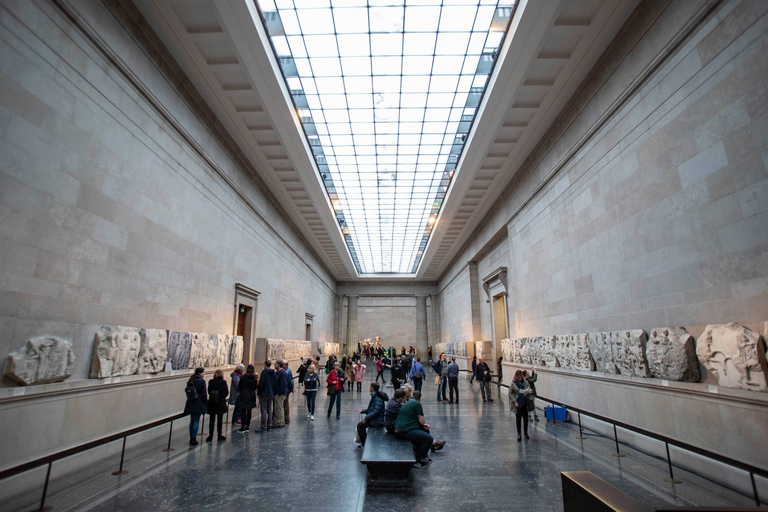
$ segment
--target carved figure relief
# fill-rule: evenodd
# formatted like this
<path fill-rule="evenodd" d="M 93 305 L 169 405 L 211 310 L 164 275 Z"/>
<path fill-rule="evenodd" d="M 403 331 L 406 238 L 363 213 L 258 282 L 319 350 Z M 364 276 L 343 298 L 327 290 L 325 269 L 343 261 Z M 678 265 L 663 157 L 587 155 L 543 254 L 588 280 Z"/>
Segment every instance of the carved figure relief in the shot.
<path fill-rule="evenodd" d="M 163 329 L 141 329 L 140 333 L 141 339 L 140 347 L 138 357 L 139 357 L 137 374 L 150 374 L 157 373 L 163 370 L 167 358 L 168 336 L 168 332 Z"/>
<path fill-rule="evenodd" d="M 206 333 L 192 332 L 191 335 L 191 347 L 189 361 L 189 368 L 204 367 L 208 358 L 208 336 Z"/>
<path fill-rule="evenodd" d="M 61 338 L 50 336 L 29 339 L 20 350 L 11 353 L 8 357 L 5 370 L 5 376 L 13 381 L 26 386 L 28 385 L 41 384 L 63 381 L 73 374 L 75 362 L 75 355 L 70 342 Z"/>
<path fill-rule="evenodd" d="M 509 363 L 513 363 L 515 362 L 514 358 L 512 354 L 514 340 L 510 339 L 504 339 L 501 341 L 502 349 L 502 353 L 504 361 Z M 480 351 L 480 347 L 476 347 L 476 356 L 481 357 Z"/>
<path fill-rule="evenodd" d="M 475 343 L 475 354 L 478 358 L 483 357 L 487 359 L 491 357 L 493 353 L 493 341 L 479 341 Z"/>
<path fill-rule="evenodd" d="M 570 345 L 571 343 L 570 336 L 566 335 L 559 335 L 551 337 L 554 339 L 554 354 L 557 360 L 558 366 L 565 368 L 571 368 L 570 352 Z"/>
<path fill-rule="evenodd" d="M 295 340 L 267 339 L 267 355 L 268 359 L 287 359 L 289 360 L 309 357 L 311 354 L 311 341 Z"/>
<path fill-rule="evenodd" d="M 757 391 L 768 391 L 768 387 L 761 363 L 766 358 L 765 347 L 757 333 L 738 323 L 708 325 L 697 343 L 697 355 L 702 364 L 713 373 L 722 387 L 745 389 Z"/>
<path fill-rule="evenodd" d="M 205 367 L 217 367 L 227 365 L 232 339 L 231 335 L 219 334 L 212 334 L 208 340 L 208 352 Z"/>
<path fill-rule="evenodd" d="M 614 361 L 620 374 L 625 375 L 632 375 L 642 377 L 651 377 L 646 356 L 646 346 L 647 336 L 644 330 L 640 329 L 630 330 L 615 331 L 611 333 Z"/>
<path fill-rule="evenodd" d="M 90 378 L 101 378 L 132 375 L 136 373 L 138 368 L 138 358 L 141 342 L 141 336 L 139 328 L 131 327 L 104 325 L 97 332 L 94 339 L 94 347 L 92 355 L 90 374 Z"/>
<path fill-rule="evenodd" d="M 171 364 L 173 370 L 188 369 L 189 365 L 192 341 L 191 333 L 180 331 L 170 331 L 168 340 L 167 359 Z"/>
<path fill-rule="evenodd" d="M 613 357 L 612 345 L 610 333 L 606 332 L 600 332 L 596 333 L 588 333 L 587 342 L 595 364 L 596 371 L 611 374 L 617 374 L 617 369 Z"/>
<path fill-rule="evenodd" d="M 229 364 L 234 365 L 241 364 L 243 360 L 244 341 L 243 336 L 232 336 L 232 341 L 230 349 L 229 358 Z"/>
<path fill-rule="evenodd" d="M 541 339 L 540 344 L 540 355 L 543 365 L 550 367 L 559 367 L 556 354 L 557 336 L 549 336 Z"/>
<path fill-rule="evenodd" d="M 653 329 L 647 345 L 647 357 L 652 377 L 677 381 L 697 382 L 700 380 L 700 375 L 693 337 L 683 327 L 663 327 Z"/>
<path fill-rule="evenodd" d="M 587 333 L 581 333 L 579 334 L 571 335 L 571 343 L 570 347 L 571 359 L 571 368 L 582 371 L 595 371 L 595 364 L 589 348 Z"/>

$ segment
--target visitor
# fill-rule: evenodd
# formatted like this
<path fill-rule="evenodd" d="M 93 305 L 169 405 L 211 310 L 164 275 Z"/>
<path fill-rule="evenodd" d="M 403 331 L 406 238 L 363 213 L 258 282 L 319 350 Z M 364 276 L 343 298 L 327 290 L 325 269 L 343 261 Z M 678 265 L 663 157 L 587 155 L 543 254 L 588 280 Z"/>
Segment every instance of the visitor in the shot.
<path fill-rule="evenodd" d="M 234 407 L 231 423 L 233 424 L 241 424 L 241 416 L 242 402 L 240 399 L 240 393 L 238 389 L 238 385 L 245 369 L 244 364 L 238 364 L 235 369 L 230 375 L 231 380 L 230 385 L 230 389 L 229 404 Z"/>
<path fill-rule="evenodd" d="M 325 370 L 327 375 L 330 375 L 332 369 L 336 360 L 335 354 L 331 354 L 328 359 L 325 366 Z"/>
<path fill-rule="evenodd" d="M 532 375 L 528 376 L 527 370 L 523 371 L 525 378 L 529 385 L 530 389 L 530 393 L 527 397 L 528 402 L 529 420 L 531 419 L 530 415 L 533 411 L 533 421 L 539 422 L 535 406 L 536 389 L 535 384 L 537 380 L 538 376 L 535 371 L 536 370 L 531 369 Z"/>
<path fill-rule="evenodd" d="M 341 369 L 346 372 L 346 370 L 348 362 L 348 358 L 346 354 L 343 354 L 343 356 L 340 363 Z"/>
<path fill-rule="evenodd" d="M 214 373 L 214 378 L 209 381 L 208 386 L 208 400 L 207 411 L 209 415 L 209 434 L 205 442 L 212 442 L 214 430 L 214 420 L 217 432 L 217 440 L 220 441 L 226 440 L 226 437 L 222 435 L 222 427 L 223 417 L 228 408 L 227 398 L 229 391 L 227 384 L 223 377 L 223 370 L 217 368 Z"/>
<path fill-rule="evenodd" d="M 390 369 L 391 377 L 391 382 L 394 388 L 396 389 L 400 388 L 402 384 L 401 375 L 401 367 L 399 359 L 395 358 L 394 362 Z"/>
<path fill-rule="evenodd" d="M 475 378 L 475 374 L 477 366 L 477 357 L 473 356 L 471 364 L 471 369 L 472 371 L 470 380 L 470 384 L 472 384 Z"/>
<path fill-rule="evenodd" d="M 493 402 L 490 390 L 491 372 L 483 357 L 480 357 L 475 371 L 476 377 L 480 385 L 481 395 L 484 402 Z"/>
<path fill-rule="evenodd" d="M 357 431 L 360 441 L 361 448 L 365 445 L 365 441 L 367 437 L 367 428 L 372 427 L 379 427 L 384 426 L 384 415 L 386 403 L 390 400 L 387 394 L 380 391 L 380 387 L 378 383 L 374 382 L 370 386 L 371 397 L 368 406 L 365 410 L 359 412 L 366 415 L 357 425 Z"/>
<path fill-rule="evenodd" d="M 394 395 L 387 403 L 385 407 L 384 425 L 388 433 L 394 434 L 394 424 L 402 405 L 406 400 L 406 392 L 402 389 L 396 389 Z"/>
<path fill-rule="evenodd" d="M 528 405 L 527 396 L 532 392 L 521 370 L 516 370 L 513 381 L 509 388 L 509 393 L 510 409 L 515 411 L 516 417 L 517 441 L 521 442 L 521 420 L 524 425 L 524 436 L 526 440 L 529 439 L 528 432 Z"/>
<path fill-rule="evenodd" d="M 454 403 L 454 389 L 456 394 L 456 398 L 455 403 L 459 404 L 458 378 L 460 370 L 455 357 L 452 357 L 450 362 L 447 367 L 446 375 L 448 379 L 450 393 L 449 394 L 450 398 L 449 403 L 452 404 Z"/>
<path fill-rule="evenodd" d="M 317 394 L 319 383 L 319 379 L 314 365 L 310 365 L 304 380 L 304 395 L 306 396 L 307 408 L 307 417 L 314 421 L 314 416 Z"/>
<path fill-rule="evenodd" d="M 361 392 L 362 386 L 363 377 L 365 373 L 367 368 L 362 362 L 358 361 L 354 368 L 354 379 L 357 385 L 357 392 Z"/>
<path fill-rule="evenodd" d="M 424 377 L 426 379 L 426 374 L 423 366 L 420 362 L 420 357 L 416 357 L 415 362 L 411 368 L 410 373 L 410 378 L 413 383 L 414 387 L 416 391 L 421 391 Z"/>
<path fill-rule="evenodd" d="M 401 357 L 401 362 L 402 380 L 406 380 L 410 374 L 411 364 L 411 355 L 406 357 Z"/>
<path fill-rule="evenodd" d="M 497 363 L 497 369 L 498 381 L 501 385 L 502 381 L 502 372 L 503 370 L 502 365 L 503 361 L 503 357 L 499 357 Z"/>
<path fill-rule="evenodd" d="M 428 362 L 431 363 L 433 358 L 433 355 L 432 346 L 428 346 Z"/>
<path fill-rule="evenodd" d="M 448 363 L 446 359 L 445 353 L 441 353 L 438 360 L 432 366 L 437 375 L 436 382 L 438 386 L 437 389 L 437 401 L 440 403 L 446 400 L 447 370 Z"/>
<path fill-rule="evenodd" d="M 342 370 L 345 376 L 347 384 L 347 391 L 352 391 L 353 389 L 355 378 L 355 370 L 353 365 L 347 365 L 346 371 Z"/>
<path fill-rule="evenodd" d="M 261 425 L 260 432 L 268 431 L 272 428 L 274 416 L 274 400 L 275 380 L 276 374 L 275 370 L 271 368 L 272 362 L 266 359 L 264 369 L 262 370 L 258 385 L 258 389 L 259 403 L 261 415 Z"/>
<path fill-rule="evenodd" d="M 289 391 L 290 381 L 288 373 L 283 366 L 284 362 L 278 359 L 275 363 L 275 368 L 276 372 L 274 394 L 274 415 L 273 428 L 281 428 L 285 426 L 285 401 Z"/>
<path fill-rule="evenodd" d="M 198 444 L 197 437 L 201 414 L 205 414 L 207 411 L 208 398 L 206 392 L 206 387 L 204 379 L 204 368 L 196 368 L 193 374 L 188 381 L 185 390 L 186 398 L 187 398 L 184 410 L 184 414 L 190 414 L 190 422 L 189 429 L 190 439 L 189 443 L 192 447 Z"/>
<path fill-rule="evenodd" d="M 407 383 L 402 385 L 400 389 L 405 393 L 405 401 L 409 401 L 411 398 L 414 390 L 412 386 Z"/>
<path fill-rule="evenodd" d="M 410 441 L 415 444 L 415 462 L 414 467 L 421 468 L 426 468 L 429 461 L 428 454 L 431 448 L 434 450 L 441 449 L 445 442 L 434 447 L 434 438 L 428 433 L 429 429 L 429 425 L 425 421 L 423 408 L 420 403 L 421 392 L 413 392 L 413 399 L 402 405 L 395 421 L 395 434 L 398 438 Z"/>
<path fill-rule="evenodd" d="M 336 405 L 336 418 L 340 420 L 341 399 L 341 395 L 344 391 L 344 373 L 341 371 L 339 363 L 335 363 L 333 368 L 326 378 L 328 396 L 331 398 L 328 409 L 327 416 L 329 419 L 335 402 Z"/>
<path fill-rule="evenodd" d="M 238 384 L 238 391 L 241 396 L 241 401 L 243 406 L 242 413 L 243 419 L 239 433 L 248 433 L 252 417 L 252 411 L 256 406 L 256 393 L 259 382 L 255 373 L 255 369 L 253 365 L 248 365 L 245 375 L 242 376 Z"/>
<path fill-rule="evenodd" d="M 303 386 L 304 381 L 309 367 L 311 364 L 311 357 L 309 357 L 305 360 L 302 359 L 302 363 L 297 371 L 298 380 L 299 386 Z"/>
<path fill-rule="evenodd" d="M 283 360 L 283 367 L 286 372 L 288 376 L 288 392 L 285 398 L 284 407 L 285 423 L 286 425 L 290 424 L 290 405 L 289 401 L 291 395 L 294 391 L 293 375 L 287 360 Z"/>
<path fill-rule="evenodd" d="M 386 382 L 384 377 L 383 372 L 385 365 L 383 361 L 381 356 L 379 356 L 376 361 L 376 367 L 377 373 L 375 381 L 377 383 L 380 376 L 382 378 L 382 382 Z"/>

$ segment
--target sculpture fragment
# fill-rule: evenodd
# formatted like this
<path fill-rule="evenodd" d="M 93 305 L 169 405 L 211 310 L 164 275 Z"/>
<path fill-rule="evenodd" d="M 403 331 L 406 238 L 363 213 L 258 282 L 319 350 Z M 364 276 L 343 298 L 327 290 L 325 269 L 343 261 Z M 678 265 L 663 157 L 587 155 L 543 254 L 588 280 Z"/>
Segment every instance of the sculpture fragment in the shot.
<path fill-rule="evenodd" d="M 228 362 L 229 355 L 232 339 L 231 335 L 221 334 L 212 334 L 208 340 L 208 351 L 205 366 L 208 367 L 217 367 L 226 365 Z"/>
<path fill-rule="evenodd" d="M 138 374 L 150 374 L 157 373 L 163 370 L 167 358 L 168 336 L 168 332 L 163 329 L 141 329 L 140 334 L 140 347 L 138 357 Z"/>
<path fill-rule="evenodd" d="M 90 378 L 102 378 L 133 375 L 137 372 L 139 360 L 138 356 L 141 344 L 141 334 L 139 329 L 134 327 L 104 325 L 97 332 L 94 339 L 94 347 L 91 361 Z"/>
<path fill-rule="evenodd" d="M 640 329 L 630 330 L 615 331 L 611 333 L 611 338 L 614 362 L 620 374 L 647 377 L 651 376 L 646 355 L 646 346 L 647 336 L 644 330 Z"/>
<path fill-rule="evenodd" d="M 588 342 L 588 333 L 581 333 L 579 334 L 571 335 L 570 346 L 570 354 L 571 368 L 576 370 L 585 371 L 595 371 L 595 363 L 591 354 Z"/>
<path fill-rule="evenodd" d="M 708 325 L 697 343 L 697 355 L 702 364 L 714 374 L 720 386 L 728 388 L 735 388 L 767 392 L 768 386 L 766 382 L 766 375 L 763 370 L 766 358 L 765 346 L 759 335 L 750 329 L 738 323 L 730 323 L 717 325 Z"/>
<path fill-rule="evenodd" d="M 207 333 L 191 332 L 191 345 L 188 368 L 193 368 L 204 367 L 208 358 L 208 337 Z"/>
<path fill-rule="evenodd" d="M 75 354 L 69 341 L 53 336 L 44 336 L 28 340 L 20 350 L 11 353 L 8 357 L 5 370 L 6 377 L 22 385 L 42 384 L 63 381 L 73 374 L 75 362 Z"/>
<path fill-rule="evenodd" d="M 167 361 L 170 362 L 173 370 L 189 369 L 189 364 L 192 342 L 192 333 L 181 331 L 171 331 L 168 338 Z"/>
<path fill-rule="evenodd" d="M 243 359 L 244 341 L 243 336 L 232 336 L 232 341 L 230 349 L 229 357 L 228 361 L 230 365 L 237 365 L 242 363 Z"/>
<path fill-rule="evenodd" d="M 588 333 L 587 342 L 594 361 L 596 371 L 611 374 L 617 373 L 616 365 L 614 361 L 611 338 L 610 333 L 606 332 L 599 332 L 595 333 Z"/>
<path fill-rule="evenodd" d="M 664 327 L 652 329 L 650 338 L 647 344 L 647 357 L 651 374 L 655 378 L 677 381 L 698 382 L 700 378 L 698 362 L 696 358 L 695 345 L 693 338 L 684 327 Z"/>

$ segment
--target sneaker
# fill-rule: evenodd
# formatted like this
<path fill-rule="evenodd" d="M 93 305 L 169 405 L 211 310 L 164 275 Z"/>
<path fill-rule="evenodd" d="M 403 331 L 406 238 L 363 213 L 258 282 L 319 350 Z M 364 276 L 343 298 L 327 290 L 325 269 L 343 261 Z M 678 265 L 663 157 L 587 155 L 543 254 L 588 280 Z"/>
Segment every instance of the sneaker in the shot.
<path fill-rule="evenodd" d="M 308 418 L 312 415 L 310 413 L 307 413 L 306 417 Z"/>
<path fill-rule="evenodd" d="M 493 402 L 494 400 L 490 398 L 489 397 L 488 402 Z"/>
<path fill-rule="evenodd" d="M 425 460 L 428 462 L 432 462 L 432 459 L 430 457 L 426 457 Z"/>
<path fill-rule="evenodd" d="M 199 444 L 197 440 L 195 439 L 191 439 L 189 443 L 190 446 L 195 446 Z"/>
<path fill-rule="evenodd" d="M 432 452 L 442 450 L 444 446 L 446 443 L 446 441 L 437 441 L 432 444 L 431 448 Z"/>
<path fill-rule="evenodd" d="M 310 415 L 310 420 L 314 420 L 315 419 L 314 415 Z"/>
<path fill-rule="evenodd" d="M 240 428 L 237 432 L 241 434 L 245 433 L 246 431 L 246 429 L 244 428 Z"/>
<path fill-rule="evenodd" d="M 364 449 L 364 445 L 360 444 L 362 445 L 357 445 L 356 447 L 357 449 L 362 450 Z"/>
<path fill-rule="evenodd" d="M 413 466 L 413 467 L 418 468 L 426 468 L 428 467 L 428 463 L 426 460 L 422 460 L 422 461 L 414 463 Z"/>
<path fill-rule="evenodd" d="M 250 430 L 251 429 L 247 428 L 244 430 L 244 433 L 248 433 Z"/>
<path fill-rule="evenodd" d="M 534 421 L 539 422 L 539 419 L 537 415 L 534 415 Z"/>

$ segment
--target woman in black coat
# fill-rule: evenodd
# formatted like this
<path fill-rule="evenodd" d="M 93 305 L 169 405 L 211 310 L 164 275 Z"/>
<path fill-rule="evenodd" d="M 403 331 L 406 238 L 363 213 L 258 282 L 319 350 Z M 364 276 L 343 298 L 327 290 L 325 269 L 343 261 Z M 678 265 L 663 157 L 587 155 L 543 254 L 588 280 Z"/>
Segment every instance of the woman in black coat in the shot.
<path fill-rule="evenodd" d="M 243 413 L 241 417 L 243 421 L 239 432 L 248 432 L 252 416 L 252 409 L 256 407 L 256 392 L 258 385 L 258 379 L 255 374 L 255 369 L 253 365 L 248 365 L 245 374 L 241 378 L 238 386 L 241 396 L 243 407 Z"/>
<path fill-rule="evenodd" d="M 223 415 L 228 411 L 228 404 L 226 398 L 229 392 L 228 386 L 223 377 L 223 372 L 220 368 L 214 371 L 214 378 L 208 382 L 208 402 L 207 411 L 210 417 L 210 426 L 209 435 L 205 440 L 211 443 L 214 429 L 214 420 L 216 420 L 216 424 L 218 435 L 218 440 L 221 441 L 227 439 L 222 434 L 222 427 Z"/>
<path fill-rule="evenodd" d="M 199 444 L 196 439 L 201 415 L 207 413 L 207 406 L 208 402 L 204 377 L 204 368 L 196 368 L 193 376 L 188 381 L 185 390 L 187 398 L 185 406 L 184 413 L 190 414 L 190 423 L 189 428 L 190 440 L 189 444 L 192 446 Z"/>

